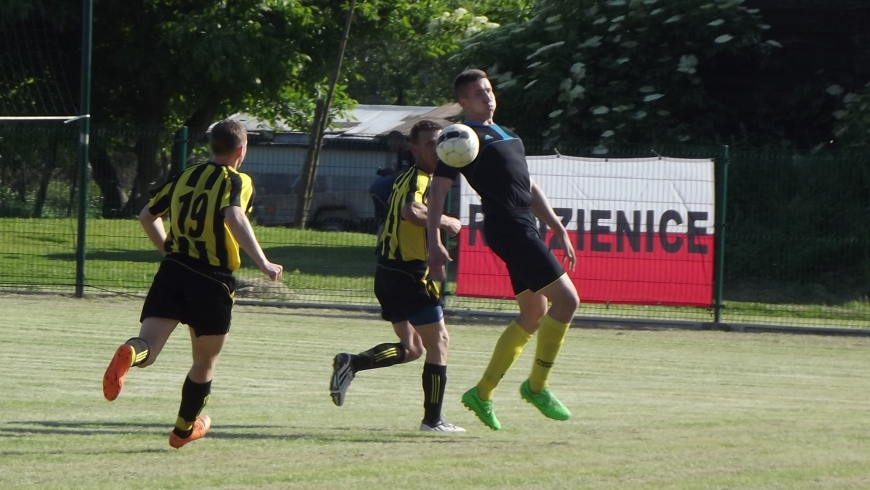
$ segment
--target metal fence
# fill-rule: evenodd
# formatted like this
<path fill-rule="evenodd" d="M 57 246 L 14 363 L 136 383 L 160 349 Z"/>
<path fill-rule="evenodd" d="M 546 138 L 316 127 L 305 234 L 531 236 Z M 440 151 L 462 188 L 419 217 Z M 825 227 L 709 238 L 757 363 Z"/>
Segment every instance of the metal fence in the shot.
<path fill-rule="evenodd" d="M 660 155 L 717 159 L 717 233 L 724 237 L 724 247 L 718 247 L 713 308 L 603 304 L 583 304 L 578 316 L 592 321 L 613 322 L 640 320 L 674 325 L 680 322 L 819 327 L 868 328 L 870 318 L 870 154 L 840 154 L 714 147 L 608 148 L 594 145 L 558 148 L 561 155 L 621 157 Z M 0 253 L 5 261 L 0 273 L 0 291 L 75 292 L 78 219 L 85 218 L 84 292 L 144 295 L 160 258 L 134 219 L 147 196 L 147 190 L 165 180 L 175 169 L 205 159 L 202 131 L 189 132 L 190 153 L 179 149 L 176 131 L 93 127 L 87 211 L 81 216 L 77 209 L 77 130 L 61 123 L 0 122 Z M 269 135 L 268 140 L 252 136 L 248 156 L 242 170 L 252 175 L 256 187 L 255 230 L 270 259 L 285 265 L 285 279 L 279 284 L 268 283 L 245 258 L 240 276 L 239 298 L 292 305 L 377 306 L 371 290 L 375 261 L 375 205 L 368 190 L 381 169 L 392 166 L 397 156 L 378 137 L 326 138 L 307 230 L 293 229 L 299 170 L 305 153 L 305 139 L 290 135 Z M 447 306 L 457 312 L 515 312 L 514 301 L 447 296 Z M 533 154 L 553 153 L 527 144 Z M 456 291 L 452 275 L 446 290 Z"/>

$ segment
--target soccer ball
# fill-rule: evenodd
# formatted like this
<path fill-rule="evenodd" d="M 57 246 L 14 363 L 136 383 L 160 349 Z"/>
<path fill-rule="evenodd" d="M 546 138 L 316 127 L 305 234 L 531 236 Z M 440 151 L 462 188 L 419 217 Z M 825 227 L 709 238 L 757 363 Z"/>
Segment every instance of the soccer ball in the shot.
<path fill-rule="evenodd" d="M 475 131 L 466 125 L 457 123 L 448 126 L 444 128 L 437 141 L 436 151 L 440 160 L 449 166 L 459 168 L 463 167 L 469 164 L 477 157 L 480 147 L 479 140 Z"/>

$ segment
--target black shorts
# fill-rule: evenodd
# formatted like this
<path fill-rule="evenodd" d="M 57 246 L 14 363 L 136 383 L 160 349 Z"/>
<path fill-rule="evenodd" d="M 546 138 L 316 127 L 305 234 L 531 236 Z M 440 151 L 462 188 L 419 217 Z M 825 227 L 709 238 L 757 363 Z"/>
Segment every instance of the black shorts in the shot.
<path fill-rule="evenodd" d="M 401 266 L 384 261 L 379 263 L 375 274 L 374 291 L 382 309 L 382 318 L 392 323 L 405 321 L 425 309 L 443 305 L 439 284 L 430 279 L 428 268 L 424 266 L 417 268 Z"/>
<path fill-rule="evenodd" d="M 495 219 L 485 218 L 483 228 L 487 244 L 506 265 L 515 295 L 527 290 L 537 292 L 560 278 L 565 272 L 560 264 L 542 238 L 534 220 L 530 213 L 528 217 L 522 216 Z"/>
<path fill-rule="evenodd" d="M 205 267 L 199 267 L 179 257 L 169 256 L 161 262 L 143 306 L 140 322 L 149 317 L 157 317 L 175 319 L 191 327 L 197 337 L 204 335 L 224 335 L 229 332 L 234 301 L 233 297 L 236 284 L 235 279 L 230 271 Z"/>

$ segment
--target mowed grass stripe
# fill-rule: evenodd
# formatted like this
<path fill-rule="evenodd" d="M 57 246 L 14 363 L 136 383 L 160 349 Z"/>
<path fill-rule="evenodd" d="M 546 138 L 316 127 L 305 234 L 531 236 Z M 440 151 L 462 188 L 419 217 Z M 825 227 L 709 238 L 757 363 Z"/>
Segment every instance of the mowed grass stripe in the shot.
<path fill-rule="evenodd" d="M 534 340 L 496 392 L 496 410 L 505 430 L 490 432 L 459 404 L 459 395 L 478 380 L 504 324 L 465 324 L 450 318 L 451 346 L 445 412 L 449 420 L 468 429 L 468 434 L 444 435 L 417 433 L 422 413 L 421 362 L 361 373 L 351 386 L 345 407 L 334 407 L 327 392 L 332 357 L 339 351 L 357 352 L 394 338 L 390 326 L 372 313 L 237 306 L 233 329 L 218 368 L 207 413 L 215 420 L 209 436 L 176 452 L 166 440 L 178 408 L 180 387 L 190 362 L 188 333 L 183 326 L 170 339 L 156 366 L 132 372 L 119 399 L 110 404 L 101 397 L 101 376 L 116 346 L 137 333 L 140 300 L 8 295 L 0 297 L 0 488 L 220 488 L 474 488 L 731 489 L 870 488 L 870 355 L 870 339 L 689 331 L 571 330 L 550 382 L 553 390 L 575 415 L 567 422 L 549 421 L 518 397 L 517 388 L 528 374 L 534 351 Z"/>

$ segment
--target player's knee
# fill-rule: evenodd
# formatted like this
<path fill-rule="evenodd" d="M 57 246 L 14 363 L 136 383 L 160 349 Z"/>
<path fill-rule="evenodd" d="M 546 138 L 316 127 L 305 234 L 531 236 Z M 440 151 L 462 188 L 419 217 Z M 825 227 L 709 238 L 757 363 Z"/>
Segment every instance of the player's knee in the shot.
<path fill-rule="evenodd" d="M 405 363 L 412 362 L 422 357 L 425 352 L 425 350 L 415 345 L 413 345 L 405 348 L 405 356 L 403 362 Z"/>
<path fill-rule="evenodd" d="M 517 322 L 521 325 L 535 325 L 539 324 L 547 312 L 547 303 L 545 302 L 537 303 L 531 302 L 524 305 L 521 309 Z"/>
<path fill-rule="evenodd" d="M 557 288 L 555 293 L 550 298 L 554 307 L 564 311 L 575 311 L 579 306 L 580 302 L 578 294 L 572 283 L 568 282 L 563 282 L 558 284 L 560 287 Z"/>
<path fill-rule="evenodd" d="M 445 327 L 440 331 L 438 341 L 438 345 L 441 351 L 446 353 L 449 347 L 450 338 Z"/>
<path fill-rule="evenodd" d="M 424 348 L 431 354 L 438 356 L 446 355 L 449 345 L 449 336 L 446 329 L 443 326 L 435 332 L 430 331 L 428 334 L 423 337 Z"/>
<path fill-rule="evenodd" d="M 579 297 L 575 289 L 571 291 L 571 292 L 567 294 L 562 302 L 565 309 L 575 310 L 579 307 L 580 303 Z"/>

